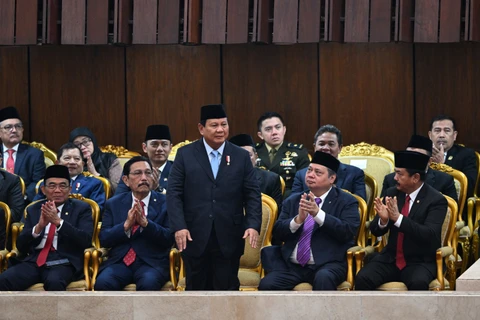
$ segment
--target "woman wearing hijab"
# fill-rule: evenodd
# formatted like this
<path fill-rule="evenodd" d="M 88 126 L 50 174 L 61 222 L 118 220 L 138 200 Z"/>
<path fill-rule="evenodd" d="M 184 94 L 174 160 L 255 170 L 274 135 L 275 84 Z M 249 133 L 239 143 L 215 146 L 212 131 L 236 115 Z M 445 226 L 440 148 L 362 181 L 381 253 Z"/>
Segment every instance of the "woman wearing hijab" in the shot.
<path fill-rule="evenodd" d="M 86 166 L 85 170 L 96 176 L 101 176 L 107 178 L 110 182 L 114 193 L 122 174 L 122 168 L 118 159 L 113 153 L 103 153 L 99 148 L 95 137 L 91 131 L 85 127 L 80 127 L 71 131 L 69 141 L 72 142 L 80 148 L 86 161 Z"/>

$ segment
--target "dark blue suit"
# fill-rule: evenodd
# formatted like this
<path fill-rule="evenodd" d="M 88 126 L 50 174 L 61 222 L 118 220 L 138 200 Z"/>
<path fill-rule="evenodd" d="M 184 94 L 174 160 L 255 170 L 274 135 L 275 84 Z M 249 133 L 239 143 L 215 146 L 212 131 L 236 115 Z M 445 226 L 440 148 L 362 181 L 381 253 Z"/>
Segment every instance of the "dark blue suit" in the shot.
<path fill-rule="evenodd" d="M 2 169 L 0 172 L 0 200 L 8 205 L 11 211 L 11 216 L 12 222 L 18 222 L 22 218 L 23 212 L 25 206 L 23 196 L 21 190 L 20 180 L 19 177 L 6 171 Z M 0 209 L 0 246 L 2 249 L 5 248 L 6 233 L 5 226 L 4 212 Z"/>
<path fill-rule="evenodd" d="M 46 167 L 43 152 L 38 149 L 34 148 L 20 142 L 16 156 L 14 173 L 22 177 L 25 183 L 26 189 L 26 194 L 28 202 L 31 202 L 35 195 L 35 188 L 38 181 L 44 178 Z M 0 144 L 0 151 L 3 155 L 3 144 Z M 6 165 L 7 159 L 4 159 L 3 164 L 4 168 Z"/>
<path fill-rule="evenodd" d="M 102 228 L 99 235 L 100 246 L 110 248 L 109 258 L 102 263 L 95 285 L 95 290 L 121 290 L 130 283 L 135 283 L 138 290 L 160 290 L 169 278 L 169 253 L 172 247 L 174 239 L 168 225 L 165 196 L 156 192 L 152 191 L 148 207 L 148 225 L 144 228 L 138 228 L 136 232 L 129 237 L 125 233 L 124 226 L 128 213 L 132 206 L 132 193 L 115 196 L 107 201 L 102 221 Z M 124 264 L 123 259 L 131 247 L 136 251 L 136 261 L 128 267 Z"/>
<path fill-rule="evenodd" d="M 106 199 L 105 192 L 103 185 L 101 181 L 95 178 L 91 177 L 86 177 L 82 174 L 80 174 L 73 183 L 71 193 L 80 194 L 84 197 L 93 200 L 97 203 L 99 207 L 101 212 L 103 212 L 104 207 Z M 33 200 L 37 200 L 45 198 L 45 196 L 39 187 L 38 193 Z M 43 180 L 40 186 L 44 185 Z"/>
<path fill-rule="evenodd" d="M 363 170 L 351 165 L 340 163 L 335 184 L 338 187 L 350 191 L 350 192 L 359 196 L 366 200 L 365 176 Z M 303 192 L 309 189 L 305 183 L 305 178 L 308 168 L 303 169 L 298 171 L 295 176 L 293 185 L 292 192 Z"/>
<path fill-rule="evenodd" d="M 262 263 L 268 274 L 260 281 L 259 290 L 288 290 L 292 289 L 301 282 L 308 282 L 312 284 L 314 290 L 335 290 L 338 285 L 346 279 L 346 252 L 354 243 L 354 238 L 360 223 L 357 200 L 351 195 L 336 187 L 332 187 L 321 208 L 325 213 L 325 219 L 322 227 L 315 223 L 311 239 L 311 248 L 315 264 L 303 267 L 289 260 L 298 242 L 303 229 L 303 225 L 293 234 L 290 229 L 290 223 L 298 213 L 300 200 L 302 193 L 295 193 L 284 201 L 281 213 L 273 229 L 273 236 L 284 243 L 282 247 L 276 246 L 262 248 Z"/>
<path fill-rule="evenodd" d="M 63 219 L 63 224 L 58 233 L 57 247 L 55 251 L 49 253 L 47 261 L 56 260 L 65 258 L 69 260 L 69 265 L 63 266 L 57 266 L 50 268 L 44 267 L 37 267 L 36 262 L 40 250 L 35 249 L 40 243 L 44 236 L 45 230 L 36 238 L 33 237 L 32 230 L 39 221 L 41 210 L 41 205 L 46 201 L 41 201 L 30 206 L 27 210 L 27 214 L 24 227 L 17 240 L 17 248 L 22 253 L 29 253 L 22 262 L 9 268 L 5 272 L 0 275 L 0 290 L 23 290 L 36 283 L 43 282 L 45 290 L 65 290 L 67 285 L 72 281 L 78 279 L 83 276 L 84 256 L 84 250 L 92 245 L 93 223 L 91 208 L 88 204 L 79 200 L 72 199 L 68 199 L 63 206 L 61 213 L 61 219 Z"/>
<path fill-rule="evenodd" d="M 168 185 L 168 179 L 171 167 L 172 167 L 173 162 L 168 160 L 163 170 L 159 179 L 159 185 L 162 189 L 166 190 Z M 129 187 L 127 187 L 123 181 L 123 179 L 120 179 L 115 192 L 115 196 L 124 193 L 129 192 L 131 191 Z"/>

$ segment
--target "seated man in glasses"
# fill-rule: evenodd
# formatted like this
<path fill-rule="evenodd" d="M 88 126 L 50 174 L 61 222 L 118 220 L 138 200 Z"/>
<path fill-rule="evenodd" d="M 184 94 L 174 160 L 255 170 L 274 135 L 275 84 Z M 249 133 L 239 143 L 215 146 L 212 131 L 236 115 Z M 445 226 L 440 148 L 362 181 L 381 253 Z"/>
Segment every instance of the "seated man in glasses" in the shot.
<path fill-rule="evenodd" d="M 9 172 L 16 174 L 22 177 L 26 186 L 26 198 L 27 202 L 31 202 L 35 195 L 35 187 L 38 181 L 43 178 L 46 169 L 43 152 L 26 144 L 22 144 L 24 128 L 18 112 L 15 107 L 10 106 L 0 110 L 0 138 L 3 142 L 0 145 L 0 151 L 3 156 L 3 168 Z"/>
<path fill-rule="evenodd" d="M 69 199 L 70 188 L 70 180 L 68 169 L 61 165 L 53 165 L 48 168 L 44 177 L 45 185 L 41 188 L 47 199 L 34 204 L 27 208 L 27 214 L 24 227 L 17 240 L 17 248 L 22 253 L 27 254 L 23 261 L 9 268 L 4 272 L 0 274 L 0 291 L 19 291 L 24 290 L 33 285 L 42 282 L 46 291 L 64 291 L 70 282 L 80 279 L 83 275 L 83 264 L 84 250 L 92 245 L 93 223 L 91 208 L 87 203 L 74 199 Z"/>
<path fill-rule="evenodd" d="M 71 193 L 81 194 L 84 197 L 95 201 L 98 205 L 102 213 L 106 199 L 105 191 L 102 183 L 100 180 L 93 177 L 87 177 L 82 174 L 85 163 L 81 150 L 77 146 L 72 143 L 67 143 L 61 147 L 57 154 L 57 164 L 63 165 L 67 167 L 69 172 L 72 190 Z M 41 188 L 33 200 L 37 200 L 45 198 Z M 40 184 L 43 186 L 44 182 Z"/>
<path fill-rule="evenodd" d="M 131 192 L 115 196 L 107 201 L 102 221 L 102 228 L 99 235 L 100 246 L 110 248 L 109 256 L 100 267 L 100 272 L 94 286 L 96 291 L 121 290 L 129 284 L 136 283 L 136 291 L 145 291 L 160 290 L 169 279 L 169 253 L 174 241 L 173 235 L 169 228 L 165 195 L 150 190 L 154 180 L 150 160 L 144 157 L 138 156 L 132 158 L 124 165 L 122 179 Z"/>

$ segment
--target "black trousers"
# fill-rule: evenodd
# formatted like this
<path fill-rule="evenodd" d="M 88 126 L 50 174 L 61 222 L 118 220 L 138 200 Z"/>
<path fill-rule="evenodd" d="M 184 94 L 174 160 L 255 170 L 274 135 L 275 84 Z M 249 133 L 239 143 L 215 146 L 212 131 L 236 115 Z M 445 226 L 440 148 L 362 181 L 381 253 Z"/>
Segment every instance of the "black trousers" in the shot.
<path fill-rule="evenodd" d="M 240 260 L 240 254 L 230 258 L 226 258 L 222 253 L 213 228 L 205 252 L 199 257 L 191 257 L 182 253 L 186 274 L 186 290 L 239 290 L 240 285 L 238 277 L 238 273 Z"/>

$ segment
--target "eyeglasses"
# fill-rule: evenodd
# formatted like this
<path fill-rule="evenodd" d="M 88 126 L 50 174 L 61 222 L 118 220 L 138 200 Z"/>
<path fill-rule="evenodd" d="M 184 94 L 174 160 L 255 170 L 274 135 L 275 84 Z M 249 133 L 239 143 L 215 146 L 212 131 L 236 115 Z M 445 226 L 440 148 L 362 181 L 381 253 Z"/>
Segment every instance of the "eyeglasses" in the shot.
<path fill-rule="evenodd" d="M 82 140 L 82 141 L 78 143 L 73 143 L 79 148 L 81 148 L 81 146 L 87 147 L 90 143 L 93 140 L 89 139 L 86 139 Z"/>
<path fill-rule="evenodd" d="M 3 126 L 5 127 L 0 127 L 0 129 L 2 129 L 6 131 L 13 131 L 14 127 L 16 130 L 20 130 L 23 129 L 23 124 L 19 123 L 17 124 L 11 125 L 11 124 Z"/>
<path fill-rule="evenodd" d="M 139 177 L 144 174 L 146 175 L 144 176 L 151 177 L 153 174 L 154 173 L 150 170 L 140 171 L 142 170 L 138 170 L 136 171 L 130 172 L 129 174 L 134 176 L 135 177 Z"/>
<path fill-rule="evenodd" d="M 50 190 L 54 190 L 58 188 L 63 191 L 69 189 L 70 185 L 69 185 L 65 183 L 58 184 L 52 183 L 48 184 L 45 186 Z"/>

